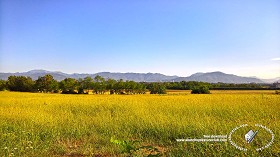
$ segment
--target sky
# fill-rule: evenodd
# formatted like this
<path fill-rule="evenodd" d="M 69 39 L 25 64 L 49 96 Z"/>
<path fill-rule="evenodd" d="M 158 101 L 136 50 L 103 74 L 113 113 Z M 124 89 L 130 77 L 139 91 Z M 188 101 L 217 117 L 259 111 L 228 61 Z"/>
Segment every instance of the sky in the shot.
<path fill-rule="evenodd" d="M 49 0 L 45 1 L 23 0 L 0 0 L 0 72 L 23 72 L 35 69 L 42 69 L 52 71 L 61 71 L 67 73 L 125 72 L 160 73 L 167 75 L 188 76 L 197 72 L 207 72 L 220 71 L 241 76 L 255 76 L 261 78 L 271 78 L 280 77 L 280 0 L 274 0 L 180 0 L 105 0 Z"/>

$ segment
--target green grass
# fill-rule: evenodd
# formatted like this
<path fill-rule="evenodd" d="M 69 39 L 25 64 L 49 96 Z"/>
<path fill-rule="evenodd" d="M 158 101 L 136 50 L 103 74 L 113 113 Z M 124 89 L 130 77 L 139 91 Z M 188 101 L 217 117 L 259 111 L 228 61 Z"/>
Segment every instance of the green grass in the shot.
<path fill-rule="evenodd" d="M 151 146 L 159 150 L 161 155 L 166 156 L 278 156 L 280 151 L 279 139 L 280 121 L 280 99 L 279 95 L 268 93 L 251 93 L 222 93 L 202 95 L 181 94 L 169 95 L 73 95 L 51 94 L 8 92 L 0 92 L 0 156 L 8 156 L 12 155 L 19 156 L 77 156 L 81 155 L 92 156 L 111 156 L 128 155 L 121 153 L 121 147 L 109 141 L 112 138 L 127 141 L 140 141 L 139 146 Z M 229 134 L 232 129 L 242 124 L 261 124 L 271 129 L 275 135 L 275 139 L 272 146 L 260 152 L 257 152 L 250 149 L 246 152 L 238 150 L 228 142 L 210 142 L 204 143 L 176 142 L 176 139 L 183 138 L 201 138 L 205 135 L 222 135 Z M 146 149 L 133 154 L 140 156 L 147 154 Z M 257 146 L 263 144 L 256 140 L 251 144 Z M 266 134 L 261 134 L 257 137 L 266 137 Z M 233 138 L 243 140 L 243 136 Z M 248 130 L 238 130 L 243 132 Z"/>

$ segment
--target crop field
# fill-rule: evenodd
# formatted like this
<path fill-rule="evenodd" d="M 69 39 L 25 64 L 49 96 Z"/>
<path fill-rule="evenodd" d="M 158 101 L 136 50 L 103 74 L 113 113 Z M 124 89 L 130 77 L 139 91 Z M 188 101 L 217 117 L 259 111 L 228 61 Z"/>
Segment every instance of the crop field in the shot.
<path fill-rule="evenodd" d="M 0 92 L 0 156 L 279 156 L 280 150 L 280 95 L 276 95 L 273 91 L 214 91 L 210 94 L 191 94 L 187 91 L 181 93 L 177 91 L 170 91 L 165 95 L 81 95 L 73 95 L 11 92 Z M 232 140 L 241 147 L 247 148 L 247 151 L 239 150 L 228 141 L 221 142 L 179 142 L 175 139 L 187 139 L 202 138 L 206 135 L 229 135 L 232 130 L 243 124 L 247 124 L 252 127 L 238 129 L 232 136 Z M 257 128 L 254 124 L 260 124 L 270 129 L 274 135 L 274 141 L 270 146 L 260 151 L 254 150 L 270 142 L 271 135 L 262 128 Z M 259 131 L 254 140 L 249 144 L 245 143 L 244 136 L 250 129 Z"/>
<path fill-rule="evenodd" d="M 275 94 L 275 90 L 211 90 L 211 93 L 214 94 Z M 187 94 L 191 94 L 191 90 L 167 90 L 167 93 L 170 94 L 181 94 L 179 95 Z"/>

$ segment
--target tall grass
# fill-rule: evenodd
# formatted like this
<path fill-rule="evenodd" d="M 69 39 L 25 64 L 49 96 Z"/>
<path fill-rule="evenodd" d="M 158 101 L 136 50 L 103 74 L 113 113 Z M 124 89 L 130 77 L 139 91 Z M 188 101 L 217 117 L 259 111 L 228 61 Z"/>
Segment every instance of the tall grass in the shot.
<path fill-rule="evenodd" d="M 162 155 L 167 156 L 241 156 L 260 156 L 279 155 L 280 149 L 279 141 L 280 119 L 280 96 L 274 94 L 246 93 L 223 94 L 195 95 L 188 94 L 180 95 L 73 95 L 51 94 L 6 92 L 0 92 L 0 156 L 63 156 L 67 155 L 112 156 L 121 154 L 120 149 L 115 145 L 110 142 L 111 138 L 127 140 L 137 140 L 141 142 L 141 145 L 151 145 L 160 150 Z M 176 139 L 183 138 L 199 138 L 205 135 L 221 135 L 228 134 L 231 130 L 237 126 L 245 123 L 251 125 L 258 124 L 262 124 L 273 130 L 275 136 L 275 140 L 272 146 L 260 152 L 253 151 L 243 152 L 232 146 L 229 142 L 219 143 L 212 142 L 204 143 L 196 143 L 176 142 Z"/>

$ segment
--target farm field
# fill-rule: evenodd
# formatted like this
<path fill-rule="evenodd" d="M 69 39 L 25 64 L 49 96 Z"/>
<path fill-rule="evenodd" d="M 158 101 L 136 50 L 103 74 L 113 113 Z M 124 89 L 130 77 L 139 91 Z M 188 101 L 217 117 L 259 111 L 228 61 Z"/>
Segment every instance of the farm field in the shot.
<path fill-rule="evenodd" d="M 190 91 L 170 91 L 165 95 L 74 95 L 31 93 L 9 92 L 0 92 L 0 156 L 129 156 L 146 156 L 150 155 L 159 156 L 279 156 L 280 148 L 280 113 L 280 95 L 273 94 L 276 91 L 211 91 L 212 94 L 199 95 L 190 93 Z M 242 136 L 232 135 L 233 139 L 241 146 L 248 148 L 247 152 L 236 149 L 230 142 L 177 142 L 176 139 L 197 138 L 203 138 L 203 135 L 228 135 L 234 128 L 246 123 L 251 126 L 255 124 L 261 124 L 272 130 L 274 134 L 274 141 L 271 146 L 259 152 L 254 149 L 262 146 L 269 142 L 270 135 L 259 129 L 259 133 L 254 141 L 250 145 L 239 141 L 244 141 L 244 134 L 251 129 L 256 131 L 257 127 L 240 129 Z M 129 145 L 134 148 L 128 153 Z"/>
<path fill-rule="evenodd" d="M 275 90 L 211 90 L 211 93 L 214 94 L 275 94 Z M 167 90 L 167 93 L 170 94 L 191 94 L 191 90 Z"/>

